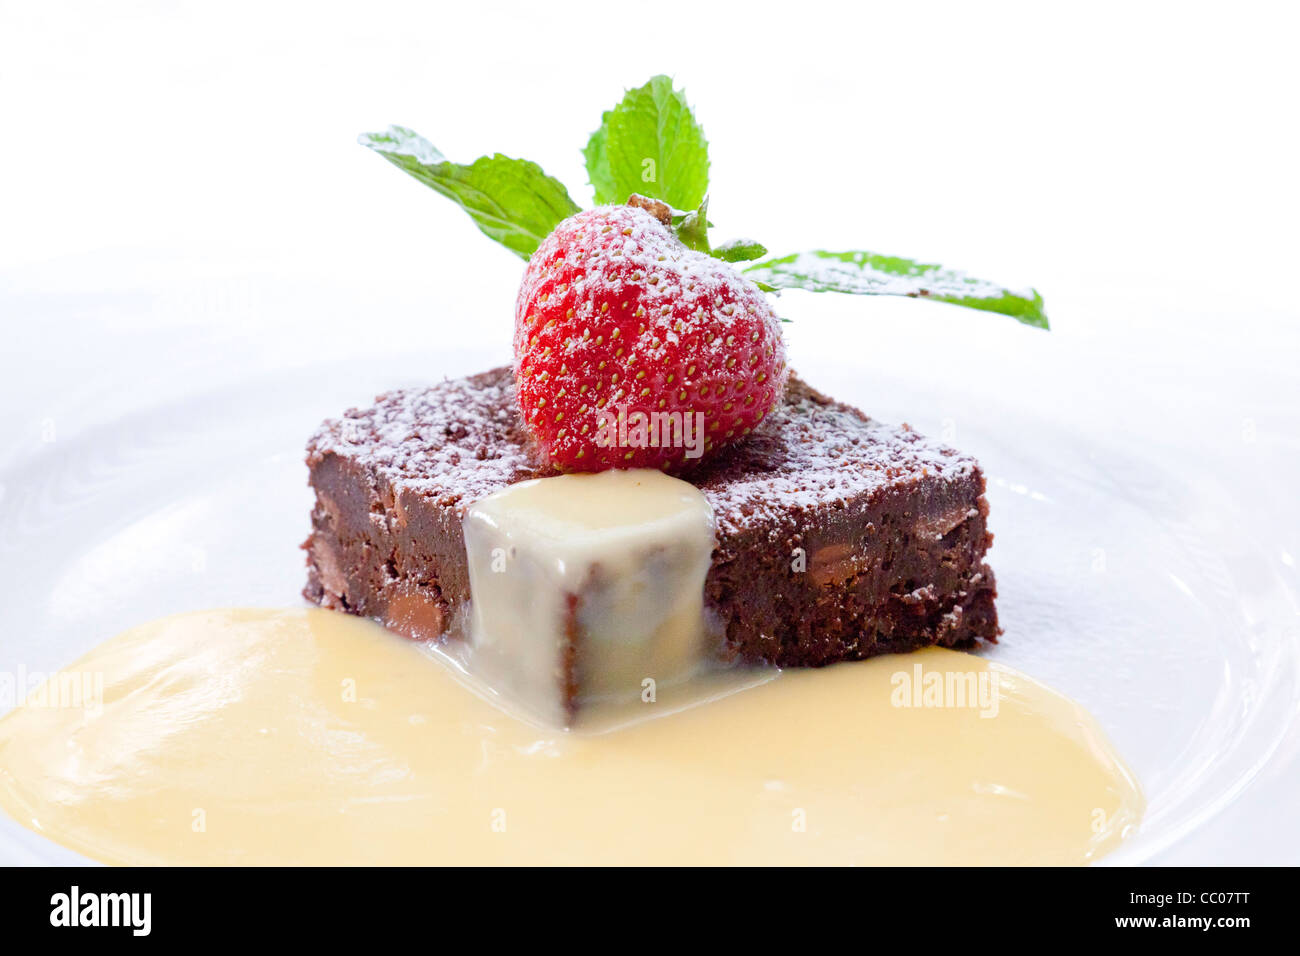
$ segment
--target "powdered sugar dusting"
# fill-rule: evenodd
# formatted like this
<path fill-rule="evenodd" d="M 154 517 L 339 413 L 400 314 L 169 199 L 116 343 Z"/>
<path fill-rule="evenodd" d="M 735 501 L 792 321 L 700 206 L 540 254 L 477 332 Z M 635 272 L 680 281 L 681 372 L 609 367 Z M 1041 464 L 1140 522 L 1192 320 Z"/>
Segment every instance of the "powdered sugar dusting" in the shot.
<path fill-rule="evenodd" d="M 794 511 L 844 504 L 856 498 L 925 481 L 947 481 L 969 477 L 979 470 L 974 459 L 926 438 L 904 426 L 894 427 L 871 420 L 852 407 L 834 402 L 792 377 L 783 400 L 753 436 L 709 459 L 686 479 L 698 485 L 712 506 L 718 534 L 732 534 L 769 525 Z M 308 443 L 309 462 L 331 453 L 349 458 L 409 491 L 434 498 L 463 512 L 472 502 L 520 480 L 555 473 L 538 464 L 520 419 L 511 369 L 501 368 L 468 378 L 448 381 L 427 388 L 396 391 L 380 396 L 372 408 L 347 412 L 343 418 L 326 421 Z"/>
<path fill-rule="evenodd" d="M 926 438 L 906 426 L 896 427 L 867 418 L 859 410 L 827 398 L 793 376 L 784 398 L 765 423 L 746 443 L 710 462 L 693 478 L 713 506 L 719 533 L 736 533 L 765 525 L 774 525 L 792 513 L 830 506 L 844 506 L 857 498 L 926 481 L 936 484 L 969 477 L 979 471 L 975 459 Z"/>
<path fill-rule="evenodd" d="M 749 277 L 772 287 L 871 295 L 892 295 L 927 298 L 1010 315 L 1027 324 L 1043 328 L 1048 327 L 1042 299 L 1034 289 L 1014 290 L 937 265 L 862 251 L 836 252 L 821 250 L 771 259 L 749 265 L 742 270 Z"/>
<path fill-rule="evenodd" d="M 630 206 L 606 206 L 574 215 L 560 224 L 540 246 L 526 269 L 516 306 L 515 340 L 516 376 L 529 427 L 543 451 L 565 467 L 595 469 L 633 464 L 681 468 L 682 450 L 665 448 L 616 449 L 597 442 L 602 408 L 626 406 L 626 413 L 704 415 L 707 448 L 741 440 L 775 405 L 787 371 L 779 321 L 763 293 L 723 261 L 686 247 L 650 212 Z"/>
<path fill-rule="evenodd" d="M 308 463 L 332 453 L 355 461 L 364 468 L 378 472 L 395 485 L 464 510 L 472 502 L 517 481 L 537 476 L 519 418 L 511 374 L 504 368 L 463 379 L 449 380 L 428 388 L 393 391 L 379 396 L 372 408 L 348 410 L 342 418 L 325 421 L 308 442 Z"/>

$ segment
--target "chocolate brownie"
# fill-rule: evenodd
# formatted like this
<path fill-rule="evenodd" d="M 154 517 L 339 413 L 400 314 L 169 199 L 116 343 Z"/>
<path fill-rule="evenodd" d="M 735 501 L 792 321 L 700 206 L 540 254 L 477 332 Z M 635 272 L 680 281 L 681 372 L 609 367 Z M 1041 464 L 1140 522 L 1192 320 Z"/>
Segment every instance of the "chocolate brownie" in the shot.
<path fill-rule="evenodd" d="M 962 646 L 996 639 L 995 582 L 983 556 L 990 544 L 983 474 L 975 460 L 902 427 L 881 424 L 792 377 L 783 400 L 748 440 L 710 457 L 688 476 L 712 505 L 717 540 L 704 594 L 730 654 L 785 666 L 817 666 L 929 645 Z M 380 395 L 373 406 L 324 423 L 309 442 L 307 460 L 316 500 L 308 541 L 306 598 L 323 606 L 370 617 L 407 636 L 435 639 L 462 627 L 471 593 L 461 522 L 470 504 L 517 481 L 551 474 L 535 460 L 517 409 L 511 370 L 504 367 L 466 378 Z"/>

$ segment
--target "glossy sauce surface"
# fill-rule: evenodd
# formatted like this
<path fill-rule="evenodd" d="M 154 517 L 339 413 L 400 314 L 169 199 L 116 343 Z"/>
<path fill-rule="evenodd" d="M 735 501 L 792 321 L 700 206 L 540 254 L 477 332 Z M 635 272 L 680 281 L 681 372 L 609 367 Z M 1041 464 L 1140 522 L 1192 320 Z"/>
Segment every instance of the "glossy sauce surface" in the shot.
<path fill-rule="evenodd" d="M 547 730 L 508 715 L 477 694 L 426 646 L 401 639 L 364 620 L 316 609 L 200 611 L 142 625 L 105 643 L 63 671 L 102 688 L 102 698 L 71 707 L 54 692 L 32 698 L 0 720 L 0 806 L 16 820 L 64 845 L 110 863 L 883 863 L 1084 863 L 1115 847 L 1142 817 L 1142 794 L 1091 718 L 1076 705 L 1023 675 L 967 654 L 938 649 L 815 670 L 732 676 L 711 701 L 643 703 L 632 724 L 600 734 Z"/>

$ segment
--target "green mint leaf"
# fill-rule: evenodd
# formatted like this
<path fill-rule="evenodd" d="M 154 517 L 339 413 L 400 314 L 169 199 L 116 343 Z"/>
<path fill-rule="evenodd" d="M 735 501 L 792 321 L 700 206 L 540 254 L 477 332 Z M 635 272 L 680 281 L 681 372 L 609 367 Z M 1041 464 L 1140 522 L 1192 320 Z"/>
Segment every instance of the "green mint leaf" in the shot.
<path fill-rule="evenodd" d="M 673 89 L 671 78 L 660 74 L 641 87 L 627 92 L 620 104 L 604 114 L 601 127 L 591 137 L 584 152 L 589 178 L 595 189 L 596 204 L 623 203 L 633 192 L 663 201 L 675 209 L 689 210 L 698 208 L 707 191 L 709 164 L 707 142 L 682 92 Z"/>
<path fill-rule="evenodd" d="M 736 239 L 718 246 L 712 250 L 712 255 L 727 262 L 732 263 L 759 259 L 768 253 L 766 247 L 756 241 L 744 239 Z"/>
<path fill-rule="evenodd" d="M 674 230 L 678 238 L 690 249 L 706 253 L 710 252 L 707 234 L 709 223 L 707 217 L 708 198 L 706 196 L 697 210 L 674 218 Z"/>
<path fill-rule="evenodd" d="M 455 202 L 468 213 L 482 232 L 526 259 L 561 221 L 580 210 L 561 183 L 543 172 L 537 164 L 499 154 L 481 157 L 468 166 L 449 162 L 432 144 L 409 129 L 393 126 L 383 133 L 361 134 L 360 142 L 415 178 Z"/>
<path fill-rule="evenodd" d="M 1050 328 L 1042 297 L 1034 289 L 1016 292 L 938 265 L 864 252 L 840 252 L 814 251 L 765 260 L 742 270 L 748 278 L 774 288 L 870 295 L 894 295 L 926 298 L 1010 316 L 1025 324 L 1044 329 Z"/>

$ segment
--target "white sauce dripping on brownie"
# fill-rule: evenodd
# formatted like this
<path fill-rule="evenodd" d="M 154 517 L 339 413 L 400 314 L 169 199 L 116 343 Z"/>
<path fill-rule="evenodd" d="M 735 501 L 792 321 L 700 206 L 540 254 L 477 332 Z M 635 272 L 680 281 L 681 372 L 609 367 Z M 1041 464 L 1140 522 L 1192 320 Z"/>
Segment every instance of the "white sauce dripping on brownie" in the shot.
<path fill-rule="evenodd" d="M 1132 778 L 1089 716 L 1076 705 L 1023 675 L 971 655 L 936 649 L 813 670 L 787 670 L 766 683 L 615 732 L 595 734 L 546 730 L 511 717 L 468 689 L 424 646 L 349 615 L 315 610 L 221 610 L 180 615 L 138 627 L 101 645 L 63 672 L 102 675 L 103 696 L 61 707 L 57 682 L 0 720 L 0 806 L 19 822 L 64 845 L 105 862 L 143 864 L 489 864 L 562 863 L 769 864 L 1086 863 L 1114 848 L 1140 819 L 1144 803 Z M 964 684 L 977 690 L 961 705 L 943 689 Z"/>
<path fill-rule="evenodd" d="M 711 508 L 701 492 L 689 483 L 653 470 L 644 469 L 554 476 L 518 483 L 472 504 L 463 523 L 472 594 L 471 622 L 464 657 L 466 670 L 510 702 L 545 723 L 558 726 L 608 716 L 609 708 L 657 695 L 659 689 L 687 681 L 717 656 L 717 648 L 708 645 L 704 609 L 704 587 L 714 543 Z"/>

